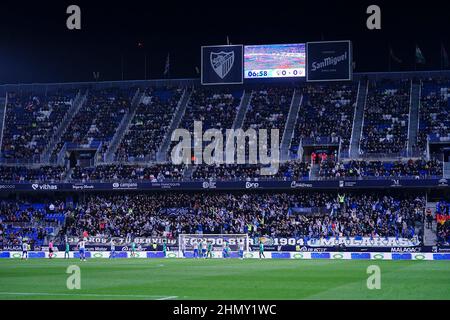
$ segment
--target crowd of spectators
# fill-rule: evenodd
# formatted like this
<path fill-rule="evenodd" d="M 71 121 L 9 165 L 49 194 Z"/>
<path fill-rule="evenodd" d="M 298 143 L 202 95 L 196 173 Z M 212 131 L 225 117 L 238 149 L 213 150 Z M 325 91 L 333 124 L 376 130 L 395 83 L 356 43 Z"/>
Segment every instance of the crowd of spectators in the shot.
<path fill-rule="evenodd" d="M 346 178 L 364 178 L 391 177 L 395 178 L 408 177 L 419 178 L 442 177 L 443 173 L 443 168 L 442 163 L 437 160 L 426 160 L 422 159 L 418 160 L 411 160 L 405 161 L 386 162 L 378 161 L 359 161 L 337 162 L 332 160 L 322 161 L 320 164 L 320 168 L 319 175 L 321 179 Z"/>
<path fill-rule="evenodd" d="M 410 80 L 404 80 L 399 81 L 389 80 L 384 80 L 377 82 L 370 82 L 364 114 L 363 123 L 363 133 L 360 144 L 361 154 L 394 154 L 399 155 L 406 149 L 408 137 L 408 125 L 410 92 Z"/>
<path fill-rule="evenodd" d="M 261 178 L 260 171 L 261 165 L 257 164 L 219 164 L 215 165 L 196 165 L 192 174 L 192 180 L 213 180 L 217 181 L 238 180 L 252 180 L 256 179 Z"/>
<path fill-rule="evenodd" d="M 263 87 L 252 91 L 252 97 L 246 113 L 243 128 L 245 130 L 252 128 L 258 131 L 258 129 L 267 129 L 269 133 L 271 129 L 279 129 L 280 136 L 282 135 L 289 112 L 294 91 L 294 87 Z"/>
<path fill-rule="evenodd" d="M 288 162 L 280 163 L 277 171 L 272 174 L 267 175 L 261 174 L 261 168 L 268 167 L 267 165 L 255 164 L 228 164 L 206 165 L 195 165 L 192 177 L 193 180 L 215 180 L 219 181 L 240 180 L 250 181 L 274 179 L 279 180 L 301 180 L 309 178 L 310 170 L 310 165 L 311 164 L 299 161 L 290 161 Z"/>
<path fill-rule="evenodd" d="M 93 167 L 85 167 L 77 166 L 73 168 L 69 180 L 88 182 L 88 181 L 131 180 L 159 181 L 168 180 L 215 180 L 219 181 L 238 180 L 304 180 L 310 178 L 311 163 L 298 161 L 279 162 L 277 171 L 270 174 L 261 174 L 261 168 L 270 166 L 258 164 L 232 164 L 194 165 L 191 176 L 184 176 L 184 165 L 174 165 L 170 163 L 156 163 L 144 166 L 124 163 L 120 164 L 106 164 Z M 319 179 L 354 178 L 399 178 L 403 177 L 416 178 L 438 178 L 443 176 L 443 167 L 441 162 L 437 160 L 414 160 L 389 162 L 375 161 L 335 161 L 333 157 L 320 161 Z M 37 167 L 7 166 L 0 166 L 0 181 L 21 183 L 30 182 L 61 182 L 66 178 L 67 170 L 64 166 L 45 166 Z"/>
<path fill-rule="evenodd" d="M 444 200 L 440 200 L 436 205 L 436 209 L 435 213 L 437 225 L 437 240 L 438 244 L 443 245 L 450 245 L 450 203 Z"/>
<path fill-rule="evenodd" d="M 227 129 L 231 129 L 239 106 L 242 94 L 242 90 L 220 89 L 215 89 L 195 88 L 191 95 L 183 118 L 180 124 L 180 128 L 186 129 L 192 133 L 194 126 L 194 121 L 202 121 L 202 127 L 203 131 L 210 129 L 218 129 L 224 132 Z"/>
<path fill-rule="evenodd" d="M 118 88 L 111 88 L 97 91 L 89 91 L 87 100 L 74 117 L 67 128 L 57 146 L 53 152 L 53 156 L 57 155 L 63 146 L 65 142 L 71 142 L 76 144 L 87 145 L 94 141 L 103 142 L 103 151 L 106 151 L 107 146 L 118 127 L 123 117 L 129 111 L 132 95 L 135 93 L 131 90 L 122 90 Z"/>
<path fill-rule="evenodd" d="M 201 121 L 202 125 L 202 134 L 209 129 L 219 129 L 225 137 L 226 129 L 232 129 L 233 124 L 239 107 L 242 94 L 242 90 L 234 90 L 225 88 L 219 89 L 195 88 L 192 92 L 184 113 L 178 128 L 188 130 L 192 135 L 194 131 L 194 121 Z M 168 157 L 170 158 L 174 149 L 179 141 L 172 141 L 168 150 Z M 207 143 L 206 141 L 203 146 Z"/>
<path fill-rule="evenodd" d="M 303 90 L 303 102 L 299 112 L 297 122 L 292 143 L 293 148 L 298 147 L 301 139 L 309 138 L 314 141 L 323 138 L 327 138 L 332 141 L 338 143 L 340 137 L 343 149 L 348 149 L 350 140 L 356 101 L 357 87 L 353 84 L 333 83 L 335 84 L 309 84 Z"/>
<path fill-rule="evenodd" d="M 116 164 L 100 165 L 93 167 L 84 167 L 76 166 L 73 170 L 71 176 L 71 180 L 84 182 L 95 181 L 140 181 L 155 182 L 169 180 L 173 180 L 178 181 L 183 179 L 183 166 L 167 163 L 165 164 L 156 164 L 148 166 L 142 166 L 126 164 Z"/>
<path fill-rule="evenodd" d="M 422 151 L 426 150 L 428 136 L 431 135 L 439 141 L 450 141 L 450 80 L 446 79 L 432 79 L 424 81 L 422 88 L 421 101 L 419 112 L 419 121 L 418 144 L 419 149 Z"/>
<path fill-rule="evenodd" d="M 66 170 L 63 166 L 46 166 L 34 167 L 12 166 L 0 166 L 0 181 L 21 183 L 22 182 L 39 182 L 43 181 L 48 182 L 58 182 L 63 180 L 65 176 Z"/>
<path fill-rule="evenodd" d="M 147 89 L 144 94 L 143 100 L 139 105 L 126 133 L 121 142 L 116 152 L 116 158 L 120 161 L 134 161 L 155 160 L 156 154 L 167 131 L 176 108 L 182 93 L 182 88 L 172 89 L 167 88 L 162 90 L 157 90 Z"/>
<path fill-rule="evenodd" d="M 44 244 L 44 240 L 50 233 L 48 227 L 57 225 L 56 221 L 52 219 L 49 215 L 58 212 L 63 212 L 65 207 L 64 202 L 60 200 L 54 200 L 45 204 L 35 205 L 23 200 L 9 200 L 0 200 L 0 237 L 4 246 L 20 246 L 23 240 L 26 239 L 28 243 L 34 246 L 35 244 L 40 245 Z"/>
<path fill-rule="evenodd" d="M 417 195 L 393 195 L 378 193 L 343 194 L 314 192 L 316 193 L 185 193 L 171 194 L 167 193 L 114 195 L 89 195 L 73 209 L 66 212 L 66 223 L 61 233 L 68 235 L 79 235 L 86 231 L 91 235 L 130 237 L 143 236 L 171 236 L 176 238 L 179 233 L 235 233 L 248 233 L 252 236 L 291 236 L 306 237 L 351 236 L 389 236 L 410 238 L 417 235 L 424 215 L 425 197 Z M 299 209 L 314 209 L 313 213 L 305 214 Z"/>
<path fill-rule="evenodd" d="M 2 156 L 8 161 L 38 162 L 42 153 L 51 137 L 72 104 L 76 94 L 76 90 L 68 90 L 66 91 L 58 91 L 45 94 L 21 94 L 12 92 L 8 93 L 8 102 L 6 111 L 2 145 Z"/>

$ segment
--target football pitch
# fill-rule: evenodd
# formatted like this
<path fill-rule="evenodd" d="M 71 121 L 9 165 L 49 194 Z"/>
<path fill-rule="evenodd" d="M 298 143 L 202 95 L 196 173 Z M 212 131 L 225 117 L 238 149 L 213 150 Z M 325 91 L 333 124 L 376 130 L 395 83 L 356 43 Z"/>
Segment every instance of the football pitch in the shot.
<path fill-rule="evenodd" d="M 167 300 L 206 299 L 281 299 L 285 300 L 310 299 L 450 299 L 450 261 L 430 261 L 310 260 L 262 260 L 214 259 L 210 260 L 198 259 L 91 259 L 85 262 L 74 259 L 67 260 L 59 259 L 32 259 L 25 261 L 14 259 L 1 259 L 0 264 L 0 299 L 80 299 L 84 300 L 137 299 Z M 379 266 L 381 273 L 381 289 L 367 289 L 367 268 L 370 264 Z M 76 265 L 80 267 L 81 290 L 68 290 L 66 283 L 71 274 L 65 273 L 70 265 Z"/>

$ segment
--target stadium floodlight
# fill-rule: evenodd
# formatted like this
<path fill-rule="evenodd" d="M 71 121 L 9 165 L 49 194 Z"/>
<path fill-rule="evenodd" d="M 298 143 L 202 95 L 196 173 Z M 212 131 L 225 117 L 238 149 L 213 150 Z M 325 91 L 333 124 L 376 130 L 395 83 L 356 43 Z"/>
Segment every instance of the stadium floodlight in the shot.
<path fill-rule="evenodd" d="M 179 234 L 178 244 L 179 250 L 178 257 L 184 257 L 188 256 L 186 253 L 190 256 L 199 258 L 205 257 L 210 249 L 213 258 L 224 257 L 223 255 L 224 249 L 228 247 L 229 257 L 244 257 L 247 252 L 249 252 L 249 238 L 248 234 Z"/>

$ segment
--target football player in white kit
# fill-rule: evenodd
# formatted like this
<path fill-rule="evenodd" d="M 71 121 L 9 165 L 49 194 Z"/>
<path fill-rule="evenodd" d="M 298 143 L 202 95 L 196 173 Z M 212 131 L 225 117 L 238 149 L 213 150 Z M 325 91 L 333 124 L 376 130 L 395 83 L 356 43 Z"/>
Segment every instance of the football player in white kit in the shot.
<path fill-rule="evenodd" d="M 25 242 L 23 242 L 22 245 L 22 258 L 20 259 L 23 259 L 27 260 L 28 258 L 28 252 L 29 248 L 27 243 Z"/>

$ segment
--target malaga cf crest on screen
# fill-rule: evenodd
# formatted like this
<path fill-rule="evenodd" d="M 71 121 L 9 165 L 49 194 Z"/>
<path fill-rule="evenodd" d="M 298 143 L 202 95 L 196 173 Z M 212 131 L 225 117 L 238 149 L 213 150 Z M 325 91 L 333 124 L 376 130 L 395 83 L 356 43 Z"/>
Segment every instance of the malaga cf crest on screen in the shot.
<path fill-rule="evenodd" d="M 214 52 L 210 52 L 210 59 L 211 65 L 213 69 L 220 78 L 222 79 L 228 74 L 232 67 L 234 63 L 234 52 L 224 52 L 222 51 L 218 53 Z"/>
<path fill-rule="evenodd" d="M 243 45 L 226 45 L 224 46 L 206 46 L 202 47 L 202 64 L 201 81 L 203 85 L 222 84 L 241 84 L 243 81 Z"/>

